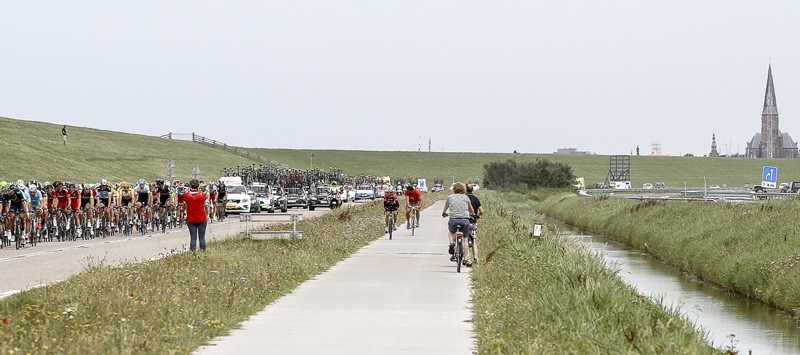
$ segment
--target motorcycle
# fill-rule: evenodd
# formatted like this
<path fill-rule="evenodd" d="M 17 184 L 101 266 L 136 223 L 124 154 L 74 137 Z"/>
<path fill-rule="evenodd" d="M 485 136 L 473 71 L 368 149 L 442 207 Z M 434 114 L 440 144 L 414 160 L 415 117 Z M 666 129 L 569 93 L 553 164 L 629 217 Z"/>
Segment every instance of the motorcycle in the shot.
<path fill-rule="evenodd" d="M 334 209 L 339 207 L 342 203 L 341 198 L 341 196 L 338 192 L 334 197 L 330 199 L 329 206 L 330 209 Z"/>

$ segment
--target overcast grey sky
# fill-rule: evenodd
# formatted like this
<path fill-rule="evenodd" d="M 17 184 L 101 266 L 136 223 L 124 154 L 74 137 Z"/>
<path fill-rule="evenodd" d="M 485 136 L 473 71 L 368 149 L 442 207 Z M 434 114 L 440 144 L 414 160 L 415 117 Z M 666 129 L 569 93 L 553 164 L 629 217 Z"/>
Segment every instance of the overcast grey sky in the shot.
<path fill-rule="evenodd" d="M 566 146 L 603 154 L 627 154 L 638 146 L 646 154 L 652 141 L 659 141 L 666 153 L 704 155 L 710 150 L 712 129 L 716 131 L 721 153 L 744 152 L 746 142 L 759 130 L 768 66 L 772 62 L 781 129 L 800 139 L 800 2 L 788 1 L 200 1 L 0 1 L 0 116 L 153 135 L 171 132 L 193 132 L 236 145 L 293 148 L 381 150 L 414 150 L 431 137 L 433 151 L 550 152 Z M 472 128 L 473 136 L 464 135 L 463 128 Z"/>

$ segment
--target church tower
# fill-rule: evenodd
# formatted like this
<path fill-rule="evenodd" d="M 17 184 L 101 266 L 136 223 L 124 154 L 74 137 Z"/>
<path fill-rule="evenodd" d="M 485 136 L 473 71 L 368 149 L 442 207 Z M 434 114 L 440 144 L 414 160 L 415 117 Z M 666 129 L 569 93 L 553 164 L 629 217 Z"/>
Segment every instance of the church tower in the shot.
<path fill-rule="evenodd" d="M 760 145 L 761 157 L 766 158 L 780 158 L 782 145 L 779 127 L 779 120 L 771 68 L 770 64 L 768 71 L 767 83 L 761 121 L 762 125 L 761 132 L 761 143 Z"/>
<path fill-rule="evenodd" d="M 718 153 L 717 146 L 715 137 L 715 133 L 712 133 L 712 138 L 711 153 L 710 151 L 709 157 L 718 157 L 721 155 Z"/>

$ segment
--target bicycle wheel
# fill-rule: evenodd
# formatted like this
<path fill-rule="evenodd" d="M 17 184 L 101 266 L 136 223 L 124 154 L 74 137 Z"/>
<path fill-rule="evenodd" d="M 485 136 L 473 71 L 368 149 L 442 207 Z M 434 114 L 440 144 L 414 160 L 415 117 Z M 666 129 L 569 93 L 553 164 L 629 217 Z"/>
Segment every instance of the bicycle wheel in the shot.
<path fill-rule="evenodd" d="M 391 212 L 388 220 L 387 227 L 389 238 L 389 240 L 392 240 L 392 238 L 394 227 L 394 220 Z"/>
<path fill-rule="evenodd" d="M 411 220 L 411 228 L 412 234 L 410 235 L 414 236 L 415 234 L 416 222 L 416 218 L 414 210 L 412 210 L 411 215 L 412 213 L 411 217 L 410 222 Z"/>
<path fill-rule="evenodd" d="M 454 254 L 456 260 L 455 260 L 457 264 L 457 272 L 460 273 L 461 271 L 462 262 L 463 256 L 462 257 L 463 250 L 462 241 L 461 239 L 457 239 L 456 243 L 457 243 Z"/>

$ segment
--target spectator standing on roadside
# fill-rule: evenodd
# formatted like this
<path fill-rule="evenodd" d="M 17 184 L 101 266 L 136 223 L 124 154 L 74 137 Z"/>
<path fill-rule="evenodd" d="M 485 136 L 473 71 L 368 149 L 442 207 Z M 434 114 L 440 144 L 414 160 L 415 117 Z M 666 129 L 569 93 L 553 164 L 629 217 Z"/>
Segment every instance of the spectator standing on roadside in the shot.
<path fill-rule="evenodd" d="M 477 241 L 478 219 L 482 216 L 484 209 L 483 211 L 482 205 L 478 197 L 473 194 L 473 184 L 466 184 L 466 191 L 471 203 L 474 215 L 470 216 L 470 235 L 469 239 L 471 240 L 473 257 L 472 265 L 476 265 L 478 261 L 478 248 Z"/>
<path fill-rule="evenodd" d="M 65 125 L 63 125 L 62 130 L 62 134 L 63 144 L 66 145 L 67 143 L 67 139 L 68 135 L 66 129 L 67 126 Z"/>
<path fill-rule="evenodd" d="M 187 224 L 190 234 L 190 251 L 195 252 L 197 245 L 198 238 L 201 252 L 206 250 L 205 232 L 207 224 L 205 209 L 206 196 L 200 189 L 200 183 L 196 178 L 189 181 L 190 191 L 184 195 L 184 202 L 186 203 L 187 217 Z"/>

